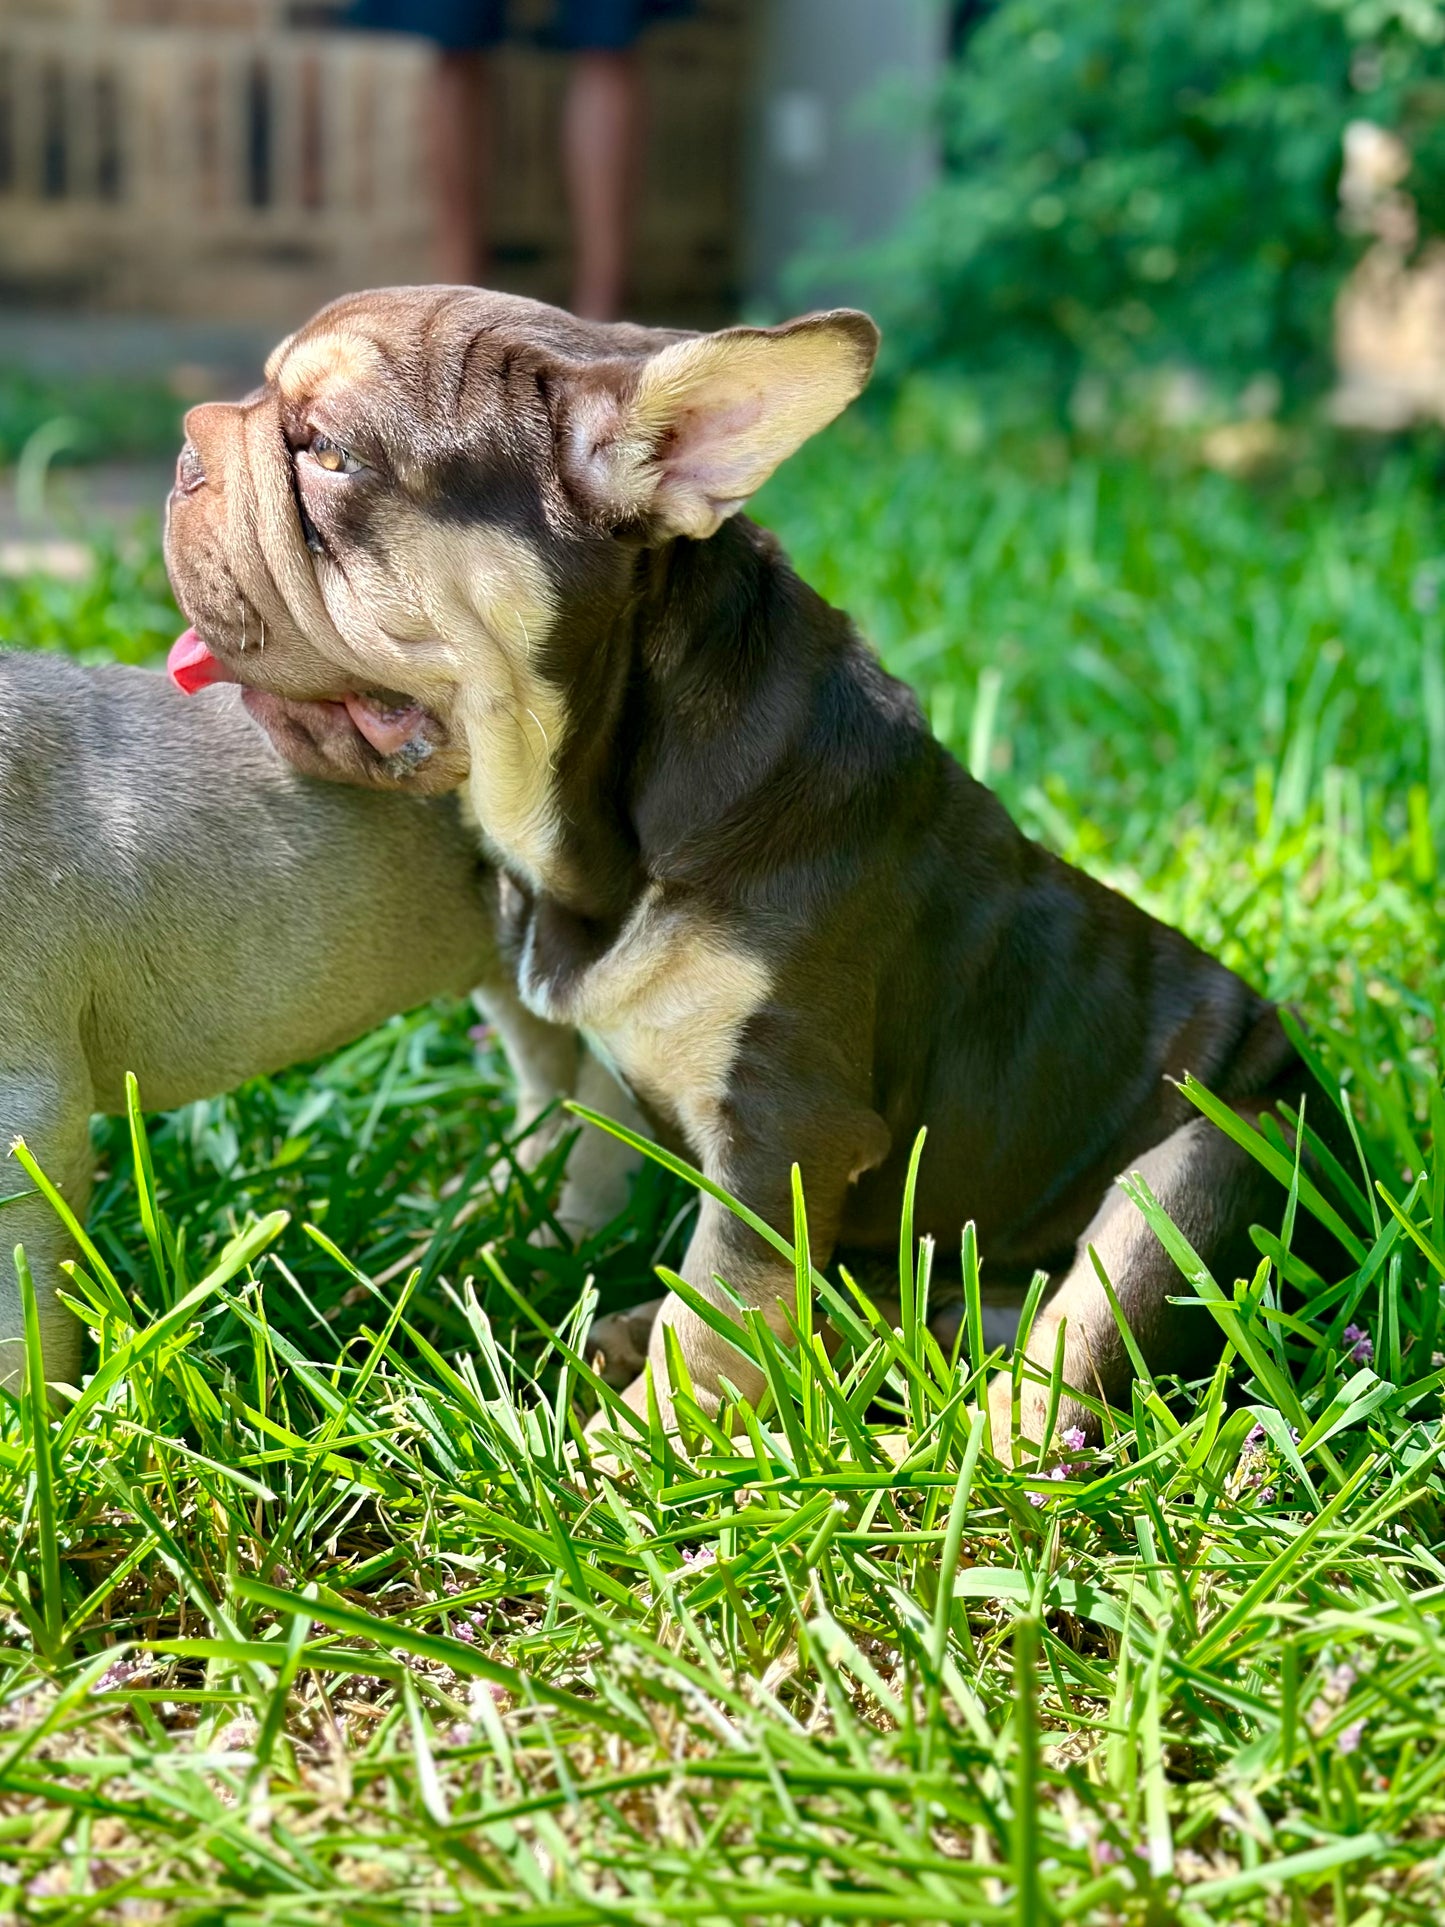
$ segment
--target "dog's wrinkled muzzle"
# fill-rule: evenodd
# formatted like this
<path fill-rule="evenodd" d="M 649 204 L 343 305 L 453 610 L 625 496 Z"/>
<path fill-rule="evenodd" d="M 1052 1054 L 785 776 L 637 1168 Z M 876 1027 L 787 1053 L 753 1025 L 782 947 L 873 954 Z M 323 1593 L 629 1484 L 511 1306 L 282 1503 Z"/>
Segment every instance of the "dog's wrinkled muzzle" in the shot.
<path fill-rule="evenodd" d="M 244 404 L 208 404 L 191 411 L 167 520 L 166 558 L 178 599 L 191 625 L 172 645 L 166 666 L 172 683 L 188 697 L 221 682 L 242 685 L 244 706 L 293 764 L 307 774 L 375 787 L 439 793 L 465 781 L 468 759 L 436 715 L 402 692 L 348 686 L 349 650 L 332 625 L 306 545 L 290 476 L 290 458 L 271 399 L 263 394 Z"/>
<path fill-rule="evenodd" d="M 201 646 L 226 667 L 224 680 L 238 680 L 290 699 L 341 698 L 347 650 L 331 623 L 306 550 L 291 478 L 291 460 L 273 400 L 263 397 L 246 404 L 210 403 L 190 410 L 167 519 L 166 560 L 179 603 L 195 631 L 194 662 L 177 661 L 179 685 L 201 687 L 223 677 L 205 664 Z"/>

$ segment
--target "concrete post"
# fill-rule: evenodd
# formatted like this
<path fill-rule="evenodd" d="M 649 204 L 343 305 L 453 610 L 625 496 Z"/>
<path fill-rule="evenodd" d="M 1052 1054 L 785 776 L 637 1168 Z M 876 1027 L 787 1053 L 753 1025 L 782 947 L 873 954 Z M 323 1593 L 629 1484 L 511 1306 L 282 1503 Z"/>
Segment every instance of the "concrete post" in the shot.
<path fill-rule="evenodd" d="M 859 288 L 845 266 L 810 276 L 804 289 L 789 284 L 788 267 L 802 251 L 841 251 L 885 234 L 935 175 L 938 161 L 928 104 L 946 55 L 947 9 L 942 0 L 762 0 L 755 15 L 756 81 L 749 148 L 745 285 L 750 301 L 768 310 L 859 299 Z"/>

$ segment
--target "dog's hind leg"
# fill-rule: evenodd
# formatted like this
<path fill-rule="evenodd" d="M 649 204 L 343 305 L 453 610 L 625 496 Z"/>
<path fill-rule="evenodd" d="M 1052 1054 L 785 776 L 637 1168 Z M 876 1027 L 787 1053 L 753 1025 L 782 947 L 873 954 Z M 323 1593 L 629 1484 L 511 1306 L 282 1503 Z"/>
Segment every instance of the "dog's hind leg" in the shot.
<path fill-rule="evenodd" d="M 516 1125 L 525 1134 L 518 1153 L 524 1168 L 533 1168 L 566 1130 L 577 1130 L 577 1120 L 560 1110 L 536 1128 L 530 1128 L 560 1098 L 573 1098 L 638 1132 L 646 1128 L 633 1099 L 572 1028 L 546 1022 L 523 1006 L 512 979 L 499 971 L 496 977 L 473 992 L 473 1002 L 495 1031 L 517 1083 Z M 597 1231 L 626 1209 L 632 1178 L 641 1164 L 640 1156 L 621 1141 L 591 1127 L 581 1128 L 570 1152 L 557 1209 L 558 1220 L 574 1239 Z"/>
<path fill-rule="evenodd" d="M 1222 1348 L 1219 1328 L 1202 1302 L 1173 1304 L 1171 1298 L 1191 1299 L 1190 1288 L 1131 1199 L 1113 1186 L 1079 1243 L 1076 1258 L 1044 1305 L 1029 1338 L 1026 1359 L 1047 1379 L 1053 1363 L 1060 1327 L 1064 1328 L 1064 1385 L 1119 1406 L 1127 1406 L 1133 1366 L 1089 1253 L 1093 1246 L 1149 1370 L 1187 1378 L 1207 1373 Z M 1252 1276 L 1260 1257 L 1250 1237 L 1251 1224 L 1279 1222 L 1285 1193 L 1249 1155 L 1213 1125 L 1200 1117 L 1180 1127 L 1131 1165 L 1227 1293 L 1237 1278 Z M 1020 1392 L 1020 1434 L 1036 1449 L 1047 1417 L 1048 1391 L 1027 1371 Z M 1007 1462 L 1011 1453 L 1011 1384 L 1006 1371 L 996 1378 L 990 1395 L 991 1427 L 996 1453 Z M 1091 1439 L 1099 1436 L 1099 1419 L 1065 1391 L 1057 1422 L 1058 1432 L 1077 1426 Z M 1259 1113 L 1243 1112 L 1251 1124 Z"/>
<path fill-rule="evenodd" d="M 91 1096 L 89 1077 L 77 1044 L 70 1052 L 61 1050 L 41 1069 L 27 1071 L 0 1059 L 0 1386 L 17 1391 L 23 1378 L 24 1334 L 19 1284 L 14 1259 L 15 1246 L 23 1246 L 36 1291 L 46 1377 L 53 1381 L 77 1383 L 81 1356 L 81 1327 L 55 1294 L 63 1279 L 58 1266 L 74 1251 L 60 1220 L 9 1152 L 19 1136 L 82 1223 L 89 1201 L 93 1172 L 89 1127 Z"/>
<path fill-rule="evenodd" d="M 557 1205 L 557 1219 L 574 1239 L 594 1233 L 617 1218 L 627 1207 L 633 1178 L 641 1165 L 641 1156 L 621 1141 L 596 1127 L 583 1126 L 568 1157 L 565 1180 Z M 581 1104 L 644 1136 L 651 1133 L 633 1098 L 607 1066 L 583 1044 L 572 1096 Z M 566 1117 L 563 1123 L 576 1124 L 576 1118 Z"/>

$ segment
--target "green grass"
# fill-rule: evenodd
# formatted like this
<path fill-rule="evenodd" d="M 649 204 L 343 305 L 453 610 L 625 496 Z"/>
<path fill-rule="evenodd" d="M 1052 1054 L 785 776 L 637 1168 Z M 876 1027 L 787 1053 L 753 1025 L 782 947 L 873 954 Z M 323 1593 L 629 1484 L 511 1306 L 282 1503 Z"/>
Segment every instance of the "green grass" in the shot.
<path fill-rule="evenodd" d="M 941 1356 L 920 1321 L 932 1256 L 904 1247 L 904 1330 L 885 1328 L 838 1276 L 813 1280 L 847 1340 L 839 1356 L 761 1346 L 774 1393 L 727 1436 L 693 1416 L 680 1449 L 624 1445 L 617 1479 L 586 1469 L 571 1411 L 594 1400 L 575 1347 L 590 1292 L 625 1304 L 681 1252 L 686 1181 L 653 1169 L 628 1217 L 577 1252 L 528 1246 L 547 1183 L 517 1169 L 502 1067 L 455 1007 L 413 1014 L 335 1058 L 148 1125 L 101 1125 L 103 1170 L 76 1292 L 99 1332 L 95 1377 L 68 1412 L 21 1401 L 0 1431 L 0 1906 L 39 1921 L 426 1922 L 441 1914 L 564 1922 L 1437 1922 L 1445 1905 L 1445 1670 L 1439 1311 L 1445 1247 L 1439 1041 L 1445 555 L 1428 456 L 1310 449 L 1259 487 L 1196 471 L 1179 448 L 1132 455 L 1020 436 L 981 448 L 957 399 L 919 390 L 892 416 L 845 422 L 774 484 L 761 506 L 814 582 L 851 609 L 923 693 L 938 726 L 1035 831 L 1301 1006 L 1324 1064 L 1345 1086 L 1367 1163 L 1352 1223 L 1362 1261 L 1293 1320 L 1275 1308 L 1281 1229 L 1309 1204 L 1282 1191 L 1255 1279 L 1187 1279 L 1230 1340 L 1221 1375 L 1176 1401 L 1143 1383 L 1098 1450 L 1014 1472 L 983 1451 L 969 1410 L 990 1359 Z M 153 565 L 110 559 L 85 586 L 0 585 L 5 639 L 150 656 L 175 633 Z M 1372 1334 L 1373 1361 L 1352 1358 L 1349 1324 Z"/>

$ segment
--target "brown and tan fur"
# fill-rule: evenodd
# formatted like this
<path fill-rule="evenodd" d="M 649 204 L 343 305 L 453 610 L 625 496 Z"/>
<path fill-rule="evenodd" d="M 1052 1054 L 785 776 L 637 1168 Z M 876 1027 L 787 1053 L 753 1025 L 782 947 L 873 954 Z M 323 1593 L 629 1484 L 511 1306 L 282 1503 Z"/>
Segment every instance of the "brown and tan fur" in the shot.
<path fill-rule="evenodd" d="M 1030 1349 L 1046 1365 L 1063 1322 L 1069 1384 L 1121 1397 L 1130 1369 L 1085 1246 L 1100 1247 L 1147 1357 L 1183 1371 L 1210 1352 L 1202 1324 L 1170 1309 L 1178 1279 L 1112 1178 L 1138 1165 L 1222 1272 L 1252 1262 L 1247 1227 L 1271 1202 L 1249 1160 L 1186 1107 L 1173 1082 L 1192 1070 L 1248 1116 L 1299 1098 L 1308 1082 L 1271 1006 L 1183 939 L 1030 843 L 927 733 L 910 693 L 885 675 L 847 621 L 799 582 L 773 541 L 736 513 L 779 462 L 844 408 L 868 378 L 878 337 L 867 317 L 844 311 L 706 337 L 584 323 L 533 302 L 467 289 L 384 290 L 336 302 L 276 353 L 264 389 L 244 404 L 193 410 L 167 553 L 182 605 L 280 744 L 353 781 L 458 780 L 443 746 L 465 747 L 469 809 L 501 873 L 500 905 L 525 1002 L 541 1018 L 580 1029 L 716 1181 L 785 1232 L 791 1225 L 790 1163 L 802 1164 L 815 1262 L 839 1248 L 887 1249 L 914 1136 L 929 1127 L 916 1222 L 951 1243 L 971 1216 L 996 1276 L 1048 1268 L 1060 1282 Z M 719 1277 L 783 1330 L 793 1274 L 730 1214 L 706 1199 L 682 1271 L 696 1291 L 723 1304 Z M 669 1326 L 704 1397 L 725 1377 L 752 1396 L 760 1377 L 680 1301 L 667 1300 L 650 1340 L 652 1379 L 665 1407 Z M 1037 1397 L 1026 1401 L 1025 1430 L 1043 1424 Z M 264 623 L 265 653 L 241 646 Z"/>

